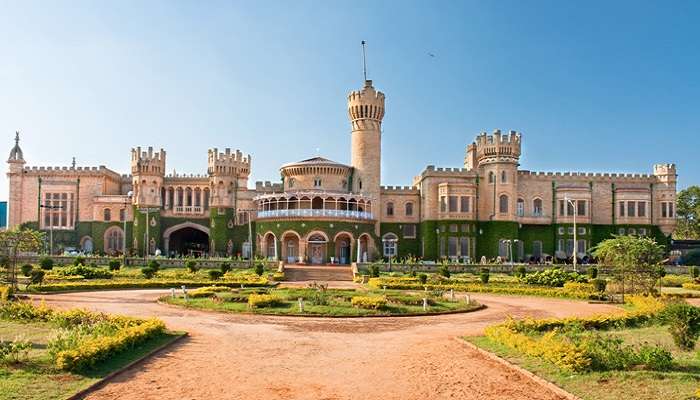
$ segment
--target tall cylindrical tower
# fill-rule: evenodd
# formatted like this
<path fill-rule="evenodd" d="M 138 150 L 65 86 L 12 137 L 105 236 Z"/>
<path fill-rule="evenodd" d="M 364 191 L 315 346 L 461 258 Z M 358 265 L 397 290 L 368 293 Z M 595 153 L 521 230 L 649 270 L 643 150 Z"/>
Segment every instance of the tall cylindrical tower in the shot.
<path fill-rule="evenodd" d="M 348 97 L 348 112 L 352 127 L 351 148 L 351 164 L 355 169 L 352 185 L 352 191 L 367 194 L 373 199 L 374 210 L 379 210 L 380 198 L 381 150 L 381 125 L 385 110 L 384 104 L 385 98 L 383 93 L 375 90 L 371 80 L 366 80 L 363 89 L 351 92 Z"/>

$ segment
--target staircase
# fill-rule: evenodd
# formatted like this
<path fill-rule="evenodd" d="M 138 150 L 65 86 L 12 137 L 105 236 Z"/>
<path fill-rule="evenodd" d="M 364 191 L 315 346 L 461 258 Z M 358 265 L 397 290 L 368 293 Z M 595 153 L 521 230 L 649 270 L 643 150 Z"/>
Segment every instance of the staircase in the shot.
<path fill-rule="evenodd" d="M 287 281 L 315 281 L 319 282 L 336 281 L 352 281 L 353 277 L 352 270 L 350 266 L 325 265 L 313 266 L 285 265 L 284 269 L 285 279 Z"/>

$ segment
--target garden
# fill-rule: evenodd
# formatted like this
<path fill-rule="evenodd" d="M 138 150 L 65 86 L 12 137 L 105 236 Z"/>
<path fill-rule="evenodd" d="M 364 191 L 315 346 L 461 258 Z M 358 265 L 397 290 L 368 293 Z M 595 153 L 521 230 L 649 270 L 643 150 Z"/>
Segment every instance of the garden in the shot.
<path fill-rule="evenodd" d="M 123 316 L 114 316 L 80 310 L 58 311 L 45 306 L 19 301 L 5 301 L 0 304 L 0 388 L 0 399 L 47 399 L 66 398 L 96 383 L 109 374 L 143 357 L 181 337 L 183 333 L 167 331 L 162 321 L 155 319 L 142 319 Z"/>
<path fill-rule="evenodd" d="M 473 311 L 484 307 L 466 296 L 457 296 L 453 292 L 446 292 L 441 290 L 419 291 L 349 289 L 329 289 L 326 285 L 313 283 L 306 288 L 231 288 L 220 286 L 204 287 L 164 297 L 160 299 L 164 303 L 192 308 L 237 313 L 245 313 L 281 315 L 341 317 L 370 316 L 401 316 L 438 314 Z"/>

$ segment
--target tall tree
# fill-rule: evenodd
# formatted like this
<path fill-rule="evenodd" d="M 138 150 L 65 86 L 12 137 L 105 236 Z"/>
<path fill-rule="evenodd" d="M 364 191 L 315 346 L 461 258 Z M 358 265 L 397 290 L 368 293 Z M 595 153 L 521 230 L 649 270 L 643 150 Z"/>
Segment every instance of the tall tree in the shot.
<path fill-rule="evenodd" d="M 678 223 L 674 234 L 674 238 L 679 239 L 700 239 L 700 186 L 691 186 L 678 193 L 676 204 L 676 214 L 678 219 Z"/>
<path fill-rule="evenodd" d="M 30 253 L 39 251 L 42 247 L 44 239 L 44 233 L 29 229 L 9 229 L 11 230 L 0 231 L 0 254 L 7 258 L 8 262 L 6 268 L 7 268 L 6 281 L 11 285 L 13 289 L 17 290 L 17 262 L 19 257 L 25 253 Z"/>

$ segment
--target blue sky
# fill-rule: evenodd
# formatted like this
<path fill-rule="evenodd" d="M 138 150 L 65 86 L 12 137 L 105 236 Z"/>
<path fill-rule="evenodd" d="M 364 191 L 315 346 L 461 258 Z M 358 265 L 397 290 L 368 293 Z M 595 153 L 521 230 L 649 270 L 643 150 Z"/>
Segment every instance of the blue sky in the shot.
<path fill-rule="evenodd" d="M 0 139 L 9 153 L 15 129 L 22 130 L 22 147 L 29 165 L 68 165 L 74 155 L 79 165 L 105 165 L 120 172 L 128 172 L 130 147 L 150 145 L 167 149 L 169 171 L 204 173 L 208 147 L 237 148 L 253 155 L 252 185 L 255 180 L 277 180 L 279 165 L 319 154 L 341 162 L 349 162 L 350 128 L 345 109 L 347 92 L 362 85 L 360 40 L 368 41 L 368 75 L 387 96 L 383 138 L 383 184 L 406 185 L 427 165 L 461 167 L 465 148 L 480 131 L 515 129 L 523 133 L 522 169 L 571 171 L 650 172 L 653 162 L 677 162 L 681 188 L 700 182 L 700 54 L 698 50 L 700 2 L 591 1 L 587 2 L 538 1 L 424 2 L 359 1 L 133 2 L 121 1 L 19 2 L 0 2 Z M 0 198 L 7 198 L 7 183 L 1 182 Z"/>

